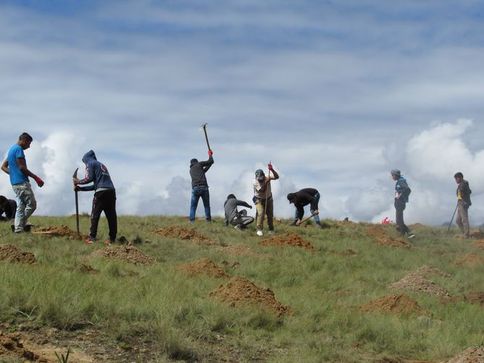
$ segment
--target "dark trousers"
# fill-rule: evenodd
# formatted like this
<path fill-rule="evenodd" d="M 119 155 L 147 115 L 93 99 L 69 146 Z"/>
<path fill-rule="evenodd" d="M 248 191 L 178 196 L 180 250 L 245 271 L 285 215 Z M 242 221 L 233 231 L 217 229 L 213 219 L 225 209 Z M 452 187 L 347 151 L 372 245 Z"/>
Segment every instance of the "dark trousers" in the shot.
<path fill-rule="evenodd" d="M 109 230 L 109 235 L 110 241 L 114 242 L 116 240 L 117 230 L 116 198 L 115 190 L 114 189 L 110 190 L 106 190 L 100 191 L 95 193 L 92 204 L 91 220 L 90 237 L 95 240 L 97 233 L 98 225 L 101 214 L 104 211 L 106 217 L 108 222 Z"/>
<path fill-rule="evenodd" d="M 190 208 L 190 213 L 189 218 L 191 222 L 195 221 L 196 210 L 198 205 L 199 199 L 202 198 L 203 203 L 205 211 L 205 216 L 207 221 L 211 221 L 211 217 L 210 200 L 209 190 L 208 186 L 196 186 L 192 188 L 192 192 Z"/>
<path fill-rule="evenodd" d="M 404 220 L 403 212 L 404 212 L 406 205 L 406 203 L 401 201 L 397 199 L 395 199 L 395 203 L 394 204 L 396 211 L 396 218 L 397 230 L 403 235 L 404 235 L 410 232 L 409 228 L 405 225 Z"/>

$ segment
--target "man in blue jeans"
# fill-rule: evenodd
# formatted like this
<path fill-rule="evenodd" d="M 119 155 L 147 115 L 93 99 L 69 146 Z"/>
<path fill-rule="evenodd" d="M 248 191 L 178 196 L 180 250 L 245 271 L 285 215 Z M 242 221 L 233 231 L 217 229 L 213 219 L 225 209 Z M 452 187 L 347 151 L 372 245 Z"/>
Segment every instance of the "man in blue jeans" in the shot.
<path fill-rule="evenodd" d="M 211 222 L 210 200 L 209 195 L 209 189 L 205 174 L 209 169 L 214 162 L 213 158 L 213 154 L 212 150 L 208 150 L 209 159 L 206 161 L 200 161 L 200 162 L 196 159 L 192 159 L 190 162 L 190 174 L 192 182 L 192 192 L 190 210 L 190 214 L 189 218 L 192 223 L 195 221 L 195 217 L 196 211 L 200 197 L 201 197 L 204 205 L 206 221 Z"/>
<path fill-rule="evenodd" d="M 30 225 L 27 225 L 27 220 L 35 210 L 37 205 L 36 200 L 29 181 L 29 177 L 33 178 L 39 187 L 43 187 L 44 183 L 42 179 L 30 171 L 27 167 L 24 151 L 29 148 L 33 139 L 29 134 L 24 132 L 19 137 L 18 141 L 8 151 L 6 160 L 2 164 L 1 169 L 10 176 L 10 181 L 17 198 L 17 206 L 14 225 L 14 233 L 20 233 L 29 230 Z"/>

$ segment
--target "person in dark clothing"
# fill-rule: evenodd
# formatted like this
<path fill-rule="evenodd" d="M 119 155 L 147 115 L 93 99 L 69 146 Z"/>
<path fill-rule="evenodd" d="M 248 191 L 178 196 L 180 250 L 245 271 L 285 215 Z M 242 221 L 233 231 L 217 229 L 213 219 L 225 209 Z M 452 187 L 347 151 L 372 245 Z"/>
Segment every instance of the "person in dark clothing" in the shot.
<path fill-rule="evenodd" d="M 405 179 L 401 174 L 400 170 L 395 169 L 391 171 L 392 180 L 396 181 L 395 190 L 395 195 L 394 204 L 396 211 L 396 219 L 397 229 L 401 234 L 403 236 L 407 235 L 408 238 L 416 237 L 405 224 L 404 221 L 403 211 L 405 210 L 411 191 Z"/>
<path fill-rule="evenodd" d="M 208 183 L 205 174 L 210 168 L 214 162 L 212 149 L 208 151 L 209 159 L 206 161 L 199 161 L 193 158 L 190 162 L 190 174 L 192 182 L 192 194 L 191 199 L 189 220 L 193 223 L 195 220 L 196 211 L 200 197 L 202 200 L 204 205 L 206 221 L 210 223 L 211 219 L 210 200 Z"/>
<path fill-rule="evenodd" d="M 320 195 L 317 189 L 311 188 L 306 188 L 294 193 L 290 193 L 286 196 L 290 203 L 293 203 L 296 209 L 295 214 L 295 221 L 290 225 L 299 225 L 299 224 L 303 218 L 304 212 L 304 206 L 310 204 L 310 210 L 311 214 L 314 214 L 313 218 L 318 228 L 322 228 L 320 221 L 318 204 L 320 199 Z"/>
<path fill-rule="evenodd" d="M 247 202 L 236 199 L 235 194 L 229 194 L 224 204 L 225 216 L 225 225 L 227 226 L 230 224 L 235 226 L 235 228 L 242 229 L 246 228 L 248 225 L 254 221 L 254 218 L 250 216 L 247 216 L 247 210 L 244 209 L 240 211 L 237 210 L 237 206 L 243 206 L 252 209 L 252 206 L 247 203 Z"/>
<path fill-rule="evenodd" d="M 470 232 L 468 212 L 469 207 L 472 205 L 471 201 L 470 196 L 472 192 L 469 186 L 468 181 L 464 180 L 464 176 L 461 172 L 457 172 L 454 176 L 455 181 L 458 185 L 456 193 L 457 197 L 457 212 L 456 223 L 459 227 L 465 238 L 469 238 Z"/>
<path fill-rule="evenodd" d="M 17 204 L 15 200 L 8 199 L 4 196 L 0 196 L 0 220 L 8 221 L 14 219 L 16 214 Z M 5 214 L 5 216 L 2 215 Z"/>
<path fill-rule="evenodd" d="M 75 191 L 90 191 L 94 190 L 94 195 L 92 203 L 91 222 L 90 233 L 86 243 L 91 245 L 96 239 L 99 220 L 102 212 L 104 211 L 108 222 L 109 230 L 109 240 L 105 240 L 105 244 L 109 244 L 115 242 L 117 233 L 116 193 L 108 170 L 105 165 L 98 161 L 92 149 L 83 156 L 82 160 L 86 167 L 86 174 L 85 178 L 80 180 L 76 178 L 73 179 Z M 79 185 L 91 184 L 93 185 L 82 187 Z"/>

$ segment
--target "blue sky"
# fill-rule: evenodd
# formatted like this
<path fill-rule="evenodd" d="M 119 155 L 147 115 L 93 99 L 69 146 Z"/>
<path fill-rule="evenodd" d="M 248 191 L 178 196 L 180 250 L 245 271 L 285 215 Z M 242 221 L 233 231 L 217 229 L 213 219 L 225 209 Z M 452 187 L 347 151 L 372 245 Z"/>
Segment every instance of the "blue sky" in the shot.
<path fill-rule="evenodd" d="M 293 213 L 285 198 L 286 193 L 308 186 L 320 189 L 322 214 L 337 219 L 347 216 L 359 220 L 376 220 L 385 215 L 392 216 L 392 184 L 387 171 L 400 167 L 414 189 L 407 213 L 409 220 L 441 224 L 452 212 L 455 201 L 452 175 L 459 169 L 469 178 L 476 202 L 470 214 L 475 225 L 484 222 L 484 208 L 479 209 L 484 179 L 481 157 L 484 129 L 483 2 L 476 1 L 333 1 L 3 1 L 0 5 L 0 119 L 0 146 L 5 152 L 24 129 L 36 138 L 26 157 L 32 169 L 46 179 L 46 187 L 36 191 L 40 214 L 65 214 L 73 212 L 69 178 L 84 153 L 92 147 L 110 170 L 118 191 L 118 210 L 124 214 L 187 214 L 190 188 L 187 164 L 192 157 L 203 159 L 207 152 L 199 126 L 207 121 L 216 163 L 208 175 L 214 212 L 220 214 L 225 196 L 231 192 L 249 201 L 253 171 L 272 160 L 282 179 L 274 185 L 276 216 L 287 217 Z M 6 175 L 0 179 L 0 193 L 12 194 Z M 82 209 L 89 211 L 90 195 L 82 195 Z M 426 159 L 430 173 L 420 164 Z"/>

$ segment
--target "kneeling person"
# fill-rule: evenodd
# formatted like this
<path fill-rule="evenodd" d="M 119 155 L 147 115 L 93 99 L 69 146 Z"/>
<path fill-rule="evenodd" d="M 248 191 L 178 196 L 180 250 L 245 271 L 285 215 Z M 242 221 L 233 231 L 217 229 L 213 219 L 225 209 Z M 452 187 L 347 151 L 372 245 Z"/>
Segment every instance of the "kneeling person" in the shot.
<path fill-rule="evenodd" d="M 16 214 L 17 204 L 15 200 L 8 199 L 4 196 L 0 195 L 0 220 L 2 220 L 9 221 L 14 219 Z M 2 215 L 5 214 L 5 217 Z"/>
<path fill-rule="evenodd" d="M 304 215 L 304 206 L 310 204 L 310 211 L 318 228 L 322 228 L 320 221 L 319 215 L 318 204 L 320 199 L 320 195 L 317 189 L 311 188 L 306 188 L 294 193 L 289 193 L 287 196 L 289 203 L 293 203 L 296 208 L 295 219 L 292 225 L 299 225 Z"/>
<path fill-rule="evenodd" d="M 237 206 L 243 206 L 251 209 L 253 207 L 246 202 L 236 199 L 234 194 L 227 195 L 227 199 L 224 204 L 225 216 L 225 225 L 227 226 L 230 224 L 234 226 L 241 229 L 245 228 L 254 221 L 254 218 L 250 216 L 247 216 L 247 211 L 244 209 L 239 212 L 237 209 Z"/>

